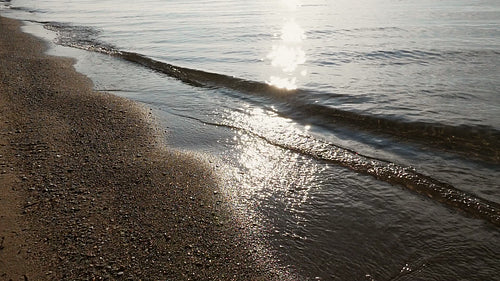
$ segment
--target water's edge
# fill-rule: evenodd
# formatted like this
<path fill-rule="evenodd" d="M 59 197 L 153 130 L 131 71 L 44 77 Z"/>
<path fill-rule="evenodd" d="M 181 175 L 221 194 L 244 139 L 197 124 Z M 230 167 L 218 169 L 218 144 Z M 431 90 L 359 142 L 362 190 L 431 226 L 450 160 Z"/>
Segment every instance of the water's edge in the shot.
<path fill-rule="evenodd" d="M 406 122 L 374 116 L 370 116 L 315 104 L 309 104 L 303 101 L 302 96 L 307 96 L 308 92 L 304 90 L 289 90 L 279 89 L 266 83 L 242 79 L 237 77 L 177 66 L 156 60 L 134 52 L 123 51 L 103 42 L 90 40 L 76 41 L 63 35 L 58 37 L 56 41 L 60 45 L 108 55 L 130 62 L 167 75 L 195 87 L 224 88 L 234 90 L 243 95 L 255 95 L 269 97 L 282 105 L 282 115 L 298 118 L 320 118 L 323 124 L 340 124 L 357 129 L 383 134 L 411 142 L 424 143 L 438 149 L 449 151 L 495 164 L 500 163 L 500 132 L 489 127 L 452 126 L 441 124 Z M 417 172 L 413 169 L 405 167 L 383 160 L 365 156 L 351 150 L 307 136 L 301 136 L 302 141 L 290 142 L 289 140 L 273 139 L 247 129 L 227 124 L 211 123 L 199 120 L 204 123 L 217 126 L 224 126 L 237 130 L 241 130 L 260 138 L 273 145 L 317 159 L 345 167 L 362 174 L 370 175 L 377 179 L 415 191 L 451 207 L 464 211 L 473 216 L 490 222 L 500 227 L 500 204 L 461 190 L 449 184 Z M 31 21 L 42 25 L 47 29 L 60 33 L 62 29 L 67 32 L 75 27 L 67 24 L 50 22 Z M 183 117 L 194 119 L 190 115 Z M 81 29 L 86 27 L 76 27 Z"/>

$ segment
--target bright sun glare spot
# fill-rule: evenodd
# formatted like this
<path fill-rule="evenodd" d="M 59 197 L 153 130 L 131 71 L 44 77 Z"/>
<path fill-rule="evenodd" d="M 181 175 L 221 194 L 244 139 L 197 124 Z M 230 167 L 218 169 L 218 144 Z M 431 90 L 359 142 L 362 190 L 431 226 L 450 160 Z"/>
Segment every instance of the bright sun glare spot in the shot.
<path fill-rule="evenodd" d="M 281 34 L 278 36 L 274 36 L 282 39 L 272 46 L 272 50 L 268 53 L 267 57 L 270 61 L 273 68 L 277 69 L 281 73 L 273 73 L 273 75 L 265 82 L 278 88 L 290 90 L 297 89 L 297 76 L 307 76 L 307 71 L 298 67 L 306 62 L 306 54 L 302 48 L 301 44 L 306 37 L 304 30 L 298 25 L 294 19 L 295 13 L 301 5 L 301 0 L 281 0 L 282 4 L 287 8 L 290 16 L 281 29 Z"/>
<path fill-rule="evenodd" d="M 266 56 L 270 60 L 272 66 L 281 70 L 281 72 L 287 77 L 280 77 L 276 75 L 271 76 L 269 81 L 267 83 L 276 87 L 291 90 L 297 88 L 297 80 L 294 73 L 299 65 L 304 64 L 306 60 L 306 55 L 301 46 L 302 41 L 306 38 L 304 31 L 295 21 L 289 21 L 284 24 L 281 31 L 280 42 L 272 46 L 272 51 Z M 308 73 L 304 69 L 300 73 L 303 77 Z"/>
<path fill-rule="evenodd" d="M 301 1 L 299 0 L 282 0 L 282 2 L 287 8 L 291 10 L 295 10 L 299 8 L 301 5 Z"/>
<path fill-rule="evenodd" d="M 271 59 L 272 66 L 279 67 L 282 71 L 286 73 L 290 73 L 296 70 L 297 66 L 305 62 L 305 52 L 299 47 L 294 47 L 283 45 L 279 45 L 277 46 L 273 46 L 273 50 L 268 54 L 268 58 Z"/>
<path fill-rule="evenodd" d="M 281 38 L 283 42 L 290 43 L 298 43 L 302 42 L 302 40 L 306 38 L 306 37 L 303 30 L 298 24 L 293 21 L 288 21 L 283 27 L 281 33 Z"/>
<path fill-rule="evenodd" d="M 296 77 L 287 78 L 283 78 L 274 76 L 271 76 L 269 81 L 267 83 L 281 89 L 292 90 L 293 90 L 297 89 L 296 82 Z"/>

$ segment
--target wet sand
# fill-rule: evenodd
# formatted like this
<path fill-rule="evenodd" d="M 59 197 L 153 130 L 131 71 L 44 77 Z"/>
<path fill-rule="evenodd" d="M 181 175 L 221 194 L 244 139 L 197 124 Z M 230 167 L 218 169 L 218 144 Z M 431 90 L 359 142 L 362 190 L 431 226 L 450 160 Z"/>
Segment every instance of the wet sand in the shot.
<path fill-rule="evenodd" d="M 72 59 L 44 56 L 45 43 L 21 32 L 17 21 L 0 17 L 0 280 L 283 280 L 292 278 L 274 267 L 248 241 L 226 207 L 227 202 L 219 196 L 217 179 L 210 166 L 192 156 L 168 150 L 161 142 L 148 109 L 131 101 L 108 94 L 93 91 L 91 81 L 74 70 Z"/>

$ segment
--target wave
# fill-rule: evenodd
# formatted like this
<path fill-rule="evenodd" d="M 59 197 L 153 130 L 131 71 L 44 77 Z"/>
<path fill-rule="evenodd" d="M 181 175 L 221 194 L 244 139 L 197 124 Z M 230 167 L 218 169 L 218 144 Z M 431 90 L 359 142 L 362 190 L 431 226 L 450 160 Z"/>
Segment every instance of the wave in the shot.
<path fill-rule="evenodd" d="M 339 34 L 343 35 L 354 36 L 359 36 L 360 33 L 370 33 L 377 32 L 384 33 L 385 36 L 387 36 L 387 32 L 407 32 L 409 31 L 398 27 L 387 26 L 383 27 L 370 27 L 362 28 L 342 29 L 337 27 L 339 26 L 325 25 L 326 29 L 311 30 L 306 33 L 308 39 L 321 39 L 328 36 L 334 36 Z"/>
<path fill-rule="evenodd" d="M 263 82 L 253 81 L 227 75 L 173 65 L 165 62 L 159 61 L 138 53 L 122 51 L 111 45 L 98 40 L 99 31 L 89 27 L 76 26 L 54 22 L 43 22 L 45 28 L 59 32 L 58 44 L 112 55 L 162 73 L 191 85 L 199 87 L 221 87 L 231 89 L 242 93 L 270 97 L 280 103 L 283 115 L 300 120 L 305 119 L 319 119 L 317 123 L 323 126 L 336 126 L 340 125 L 357 128 L 398 138 L 405 141 L 416 142 L 457 154 L 495 164 L 500 164 L 500 131 L 489 126 L 470 126 L 466 125 L 454 126 L 437 123 L 415 122 L 392 119 L 382 116 L 367 115 L 310 102 L 308 98 L 312 91 L 302 90 L 288 90 L 280 89 Z M 378 51 L 361 55 L 365 57 L 400 58 L 405 57 L 414 58 L 424 56 L 438 57 L 451 55 L 449 54 L 440 54 L 436 51 L 402 50 L 395 51 Z M 453 56 L 463 56 L 453 51 Z"/>
<path fill-rule="evenodd" d="M 404 167 L 384 160 L 366 156 L 360 154 L 355 151 L 330 143 L 323 141 L 308 135 L 298 134 L 294 135 L 294 138 L 278 137 L 269 136 L 251 129 L 242 127 L 232 124 L 224 124 L 205 121 L 191 116 L 176 114 L 176 115 L 195 120 L 207 125 L 211 125 L 241 131 L 259 138 L 272 145 L 304 155 L 319 160 L 345 167 L 356 172 L 372 176 L 379 180 L 387 182 L 394 185 L 398 185 L 465 212 L 475 217 L 483 219 L 490 222 L 496 226 L 500 226 L 500 204 L 482 198 L 475 195 L 458 189 L 451 185 L 420 173 L 414 169 L 409 167 Z"/>
<path fill-rule="evenodd" d="M 365 52 L 359 52 L 355 51 L 349 52 L 344 51 L 332 52 L 324 52 L 320 54 L 322 59 L 318 60 L 313 60 L 309 62 L 318 65 L 339 65 L 357 62 L 368 62 L 380 65 L 398 65 L 419 64 L 424 65 L 447 62 L 451 61 L 465 63 L 477 63 L 477 58 L 490 59 L 496 59 L 500 53 L 499 51 L 493 49 L 479 50 L 439 50 L 431 49 L 427 50 L 411 49 L 392 49 L 390 50 L 381 50 Z M 324 58 L 331 58 L 325 61 Z"/>
<path fill-rule="evenodd" d="M 8 0 L 0 0 L 0 9 L 9 9 L 11 8 L 11 4 L 10 2 L 12 1 Z"/>
<path fill-rule="evenodd" d="M 195 87 L 226 88 L 231 89 L 243 94 L 248 94 L 273 98 L 278 104 L 282 115 L 299 120 L 308 120 L 315 119 L 317 124 L 324 127 L 346 126 L 397 138 L 404 141 L 418 143 L 471 158 L 494 164 L 500 164 L 500 131 L 490 126 L 475 126 L 463 125 L 455 126 L 437 123 L 419 122 L 392 119 L 382 116 L 369 115 L 340 109 L 316 103 L 311 103 L 309 99 L 313 91 L 299 89 L 295 90 L 280 89 L 263 82 L 248 80 L 232 76 L 178 66 L 157 60 L 135 52 L 122 51 L 112 45 L 102 42 L 97 39 L 100 32 L 90 27 L 83 27 L 54 22 L 43 22 L 45 28 L 58 32 L 58 44 L 106 54 L 140 65 L 182 81 Z M 438 57 L 438 52 L 414 51 L 401 50 L 388 52 L 379 51 L 371 53 L 374 56 L 430 56 Z M 339 94 L 333 95 L 329 93 L 329 97 L 349 98 Z"/>
<path fill-rule="evenodd" d="M 496 164 L 500 163 L 500 131 L 488 126 L 453 126 L 435 123 L 409 122 L 348 111 L 309 102 L 310 91 L 300 89 L 294 90 L 280 89 L 263 82 L 248 80 L 232 76 L 178 66 L 157 60 L 135 52 L 123 51 L 111 45 L 101 42 L 96 39 L 99 32 L 91 28 L 74 26 L 57 23 L 43 23 L 45 27 L 59 32 L 58 44 L 106 54 L 140 65 L 198 87 L 227 88 L 242 94 L 251 94 L 273 99 L 280 105 L 281 114 L 298 120 L 319 119 L 322 126 L 346 126 L 395 137 L 401 140 L 415 142 Z M 348 168 L 354 171 L 373 176 L 378 179 L 407 188 L 486 220 L 500 227 L 500 204 L 486 200 L 458 189 L 448 184 L 419 173 L 412 169 L 382 160 L 361 155 L 353 151 L 307 136 L 300 136 L 302 140 L 297 142 L 290 142 L 285 140 L 270 138 L 252 131 L 232 125 L 215 123 L 211 125 L 224 126 L 239 130 L 244 130 L 276 146 Z M 185 117 L 194 119 L 190 115 Z"/>
<path fill-rule="evenodd" d="M 434 123 L 416 122 L 408 122 L 352 112 L 318 104 L 308 103 L 306 98 L 311 93 L 305 90 L 295 90 L 291 91 L 277 88 L 266 83 L 242 79 L 236 77 L 177 66 L 156 60 L 137 53 L 121 51 L 112 51 L 107 53 L 138 64 L 180 80 L 191 85 L 201 87 L 224 87 L 243 93 L 271 97 L 278 101 L 282 102 L 283 114 L 296 119 L 313 118 L 320 119 L 319 125 L 340 125 L 359 128 L 373 132 L 397 137 L 407 141 L 414 141 L 438 148 L 494 163 L 500 163 L 500 131 L 487 126 L 469 126 L 465 125 L 455 126 Z M 102 51 L 101 47 L 95 51 Z"/>

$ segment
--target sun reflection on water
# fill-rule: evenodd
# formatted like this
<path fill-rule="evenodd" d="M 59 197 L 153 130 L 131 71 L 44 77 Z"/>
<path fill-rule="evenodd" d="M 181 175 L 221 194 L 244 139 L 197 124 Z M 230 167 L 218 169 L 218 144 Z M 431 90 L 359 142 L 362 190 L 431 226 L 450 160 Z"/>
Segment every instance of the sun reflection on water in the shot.
<path fill-rule="evenodd" d="M 274 111 L 251 106 L 241 111 L 230 111 L 228 118 L 232 122 L 231 126 L 247 129 L 238 132 L 233 139 L 237 142 L 238 158 L 240 172 L 233 174 L 238 180 L 240 187 L 239 192 L 247 193 L 239 198 L 257 197 L 278 200 L 282 201 L 284 209 L 294 209 L 304 203 L 309 197 L 310 189 L 314 187 L 320 167 L 310 159 L 301 155 L 272 144 L 279 143 L 298 142 L 298 136 L 305 135 L 310 128 L 299 126 L 292 120 L 278 116 Z"/>
<path fill-rule="evenodd" d="M 304 69 L 299 69 L 299 66 L 304 64 L 306 61 L 306 54 L 302 47 L 302 43 L 306 36 L 304 31 L 292 16 L 285 21 L 285 22 L 281 30 L 280 41 L 272 46 L 272 50 L 268 53 L 267 58 L 270 60 L 273 67 L 277 72 L 277 74 L 271 75 L 269 81 L 265 81 L 269 84 L 283 89 L 292 90 L 297 89 L 297 75 L 306 76 L 308 72 Z M 282 0 L 283 4 L 287 7 L 288 11 L 293 14 L 301 5 L 299 0 Z"/>
<path fill-rule="evenodd" d="M 283 4 L 290 10 L 296 10 L 302 5 L 300 0 L 281 0 L 282 4 Z"/>

